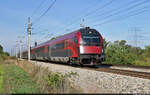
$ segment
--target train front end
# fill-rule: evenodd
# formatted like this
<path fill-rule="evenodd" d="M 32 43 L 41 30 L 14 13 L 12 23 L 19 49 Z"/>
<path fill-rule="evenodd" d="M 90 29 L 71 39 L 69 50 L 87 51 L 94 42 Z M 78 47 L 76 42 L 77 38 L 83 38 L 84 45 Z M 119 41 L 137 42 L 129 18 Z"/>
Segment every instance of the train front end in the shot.
<path fill-rule="evenodd" d="M 80 31 L 78 35 L 79 43 L 79 60 L 81 65 L 96 65 L 101 64 L 101 62 L 105 60 L 105 56 L 103 44 L 103 39 L 100 33 L 94 29 L 91 29 L 87 27 L 86 28 L 80 29 Z"/>

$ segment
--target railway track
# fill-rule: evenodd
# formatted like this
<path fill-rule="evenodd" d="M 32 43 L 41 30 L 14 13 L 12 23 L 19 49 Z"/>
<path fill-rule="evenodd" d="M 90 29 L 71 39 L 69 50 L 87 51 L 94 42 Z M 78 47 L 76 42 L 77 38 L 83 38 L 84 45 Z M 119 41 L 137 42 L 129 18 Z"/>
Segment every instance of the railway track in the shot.
<path fill-rule="evenodd" d="M 94 68 L 96 69 L 92 68 L 87 67 L 83 68 L 86 69 L 91 70 L 104 72 L 116 74 L 129 76 L 141 78 L 148 79 L 150 79 L 150 73 L 142 72 L 135 71 L 123 70 L 119 69 L 105 68 Z"/>
<path fill-rule="evenodd" d="M 73 65 L 73 67 L 79 68 L 82 69 L 86 69 L 96 71 L 104 72 L 116 74 L 129 76 L 141 78 L 146 79 L 150 79 L 150 73 L 146 72 L 135 71 L 127 70 L 122 70 L 121 68 L 119 69 L 109 68 L 114 65 L 109 64 L 105 64 L 103 65 L 102 65 L 98 67 L 83 66 L 83 67 L 77 65 Z M 56 62 L 58 63 L 51 62 L 52 64 L 62 65 L 65 66 L 70 66 L 67 64 L 60 63 Z M 143 66 L 145 67 L 141 66 L 142 67 L 138 66 L 137 65 L 137 69 L 145 69 L 143 68 L 148 69 L 150 69 L 150 67 L 147 67 Z M 129 66 L 130 67 L 132 67 L 136 68 L 136 66 Z M 44 60 L 39 62 L 45 62 Z M 128 67 L 127 65 L 124 66 L 126 67 Z M 47 63 L 51 63 L 50 62 L 46 62 Z M 123 65 L 120 66 L 122 67 L 123 67 Z M 115 66 L 117 66 L 116 64 Z M 121 65 L 117 65 L 119 66 Z"/>
<path fill-rule="evenodd" d="M 150 69 L 150 66 L 138 66 L 134 65 L 122 64 L 102 64 L 106 66 L 111 66 L 124 67 L 129 67 L 133 68 L 146 69 Z"/>
<path fill-rule="evenodd" d="M 91 70 L 103 72 L 111 73 L 116 74 L 129 76 L 141 78 L 146 79 L 150 79 L 150 73 L 146 72 L 134 71 L 128 70 L 124 70 L 118 69 L 110 68 L 111 66 L 115 66 L 113 65 L 110 64 L 106 65 L 104 63 L 104 65 L 97 67 L 84 66 L 86 67 L 75 66 L 78 68 Z M 137 69 L 150 69 L 150 67 L 142 66 L 137 66 Z M 131 66 L 125 65 L 124 67 L 130 67 L 136 68 L 136 66 Z M 124 66 L 123 65 L 117 65 L 119 66 L 123 67 Z M 115 67 L 116 66 L 117 66 L 116 64 Z"/>

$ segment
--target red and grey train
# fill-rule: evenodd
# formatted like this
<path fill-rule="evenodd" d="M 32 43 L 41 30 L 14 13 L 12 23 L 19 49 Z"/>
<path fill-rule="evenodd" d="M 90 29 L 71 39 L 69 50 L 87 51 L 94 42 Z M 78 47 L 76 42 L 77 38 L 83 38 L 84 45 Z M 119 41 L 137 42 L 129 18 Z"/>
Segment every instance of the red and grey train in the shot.
<path fill-rule="evenodd" d="M 89 65 L 96 65 L 101 64 L 101 62 L 105 60 L 105 56 L 103 44 L 103 39 L 101 35 L 97 30 L 89 28 L 90 27 L 85 27 L 65 35 L 59 37 L 55 39 L 47 41 L 48 42 L 43 43 L 31 48 L 31 59 L 36 60 L 46 60 L 50 61 L 63 62 L 71 64 Z M 24 51 L 22 54 L 23 59 L 28 57 L 27 52 L 28 51 Z"/>

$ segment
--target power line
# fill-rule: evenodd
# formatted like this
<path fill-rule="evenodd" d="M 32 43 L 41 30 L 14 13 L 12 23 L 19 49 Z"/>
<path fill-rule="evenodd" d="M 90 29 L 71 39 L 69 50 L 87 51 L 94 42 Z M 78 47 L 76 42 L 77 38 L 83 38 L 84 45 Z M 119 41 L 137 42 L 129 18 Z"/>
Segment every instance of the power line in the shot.
<path fill-rule="evenodd" d="M 38 18 L 32 23 L 32 25 L 39 21 L 49 10 L 53 7 L 56 2 L 56 0 L 54 0 L 50 5 L 46 11 Z"/>
<path fill-rule="evenodd" d="M 79 13 L 80 14 L 80 18 L 82 15 L 81 14 L 83 14 L 83 12 L 85 12 L 85 11 L 87 12 L 87 11 L 89 11 L 91 8 L 95 7 L 97 4 L 99 4 L 100 2 L 96 2 L 93 4 L 84 9 L 84 10 L 83 10 Z M 73 20 L 77 16 L 74 16 L 72 17 Z M 100 1 L 100 0 L 97 0 L 97 1 Z M 102 0 L 101 1 L 102 1 Z M 79 16 L 79 15 L 78 15 Z"/>
<path fill-rule="evenodd" d="M 146 3 L 150 1 L 148 0 L 144 0 L 146 1 L 141 2 L 126 8 L 121 10 L 119 10 L 116 12 L 112 14 L 106 16 L 102 18 L 101 17 L 102 20 L 107 19 L 114 16 L 119 14 L 122 13 L 129 11 L 136 7 Z M 100 19 L 96 19 L 99 20 L 100 20 Z M 137 9 L 137 11 L 138 11 L 138 10 Z"/>
<path fill-rule="evenodd" d="M 144 12 L 149 11 L 149 9 L 147 10 L 145 10 L 138 12 L 136 11 L 139 11 L 139 9 L 135 11 L 137 12 L 136 13 L 125 16 L 125 19 L 132 16 L 137 15 Z M 102 22 L 104 23 L 92 25 L 95 26 L 96 26 L 108 23 L 119 20 L 121 19 L 112 19 L 110 20 Z M 133 6 L 127 8 L 125 9 L 129 9 L 127 11 L 131 8 L 145 3 L 150 1 L 146 0 L 143 2 L 141 2 Z M 145 7 L 143 8 L 141 9 L 143 9 L 147 8 Z M 120 12 L 119 10 L 118 14 Z M 115 15 L 116 15 L 116 14 L 115 13 Z M 113 15 L 112 14 L 112 16 L 113 16 Z M 106 18 L 105 17 L 105 19 L 106 19 Z M 72 27 L 72 29 L 73 29 L 73 28 Z"/>
<path fill-rule="evenodd" d="M 146 7 L 142 8 L 146 10 L 143 10 L 139 12 L 134 13 L 129 15 L 124 16 L 124 18 L 116 18 L 118 19 L 114 18 L 116 19 L 110 19 L 112 20 L 105 21 L 99 24 L 91 25 L 94 26 L 98 26 L 109 23 L 120 20 L 123 20 L 133 16 L 135 16 L 145 12 L 150 11 L 150 9 L 146 9 L 144 8 Z M 137 9 L 137 11 L 138 11 L 138 10 Z"/>
<path fill-rule="evenodd" d="M 97 11 L 102 9 L 112 4 L 114 0 L 112 0 L 108 2 L 102 6 L 86 14 L 85 17 L 86 17 L 96 12 Z"/>
<path fill-rule="evenodd" d="M 102 6 L 101 6 L 98 8 L 92 11 L 87 13 L 87 14 L 84 15 L 84 17 L 86 17 L 97 11 L 102 9 L 112 4 L 114 0 L 112 0 L 108 2 Z M 70 25 L 74 24 L 74 23 L 79 21 L 81 18 L 82 17 L 75 19 L 75 20 L 68 24 Z"/>
<path fill-rule="evenodd" d="M 70 23 L 71 23 L 77 19 L 80 19 L 82 17 L 83 14 L 83 12 L 87 12 L 89 10 L 94 7 L 93 6 L 95 7 L 96 5 L 99 4 L 100 2 L 97 2 L 93 4 L 91 6 L 89 6 L 80 12 L 78 16 L 79 16 L 79 18 L 76 18 L 77 16 L 74 16 L 71 19 L 73 19 L 73 20 L 69 22 L 68 20 L 68 24 L 65 26 L 58 28 L 59 24 L 58 25 L 56 25 L 56 27 L 58 31 L 59 29 L 64 29 L 65 27 L 71 24 Z M 97 1 L 100 1 L 100 0 L 97 0 Z M 81 14 L 82 14 L 82 15 Z M 76 18 L 76 19 L 75 19 Z"/>
<path fill-rule="evenodd" d="M 124 6 L 126 7 L 134 3 L 137 3 L 134 1 L 140 2 L 136 0 L 134 0 L 132 1 L 127 3 L 119 7 L 113 9 L 105 12 L 97 15 L 97 14 L 93 16 L 95 17 L 91 16 L 87 18 L 91 18 L 91 17 L 94 18 L 102 16 L 106 14 L 109 14 L 115 12 L 113 11 L 117 11 L 125 7 L 121 7 Z M 93 19 L 91 19 L 91 20 L 92 20 Z"/>
<path fill-rule="evenodd" d="M 125 12 L 130 10 L 135 7 L 145 3 L 148 2 L 149 2 L 149 0 L 145 0 L 145 1 L 138 3 L 136 2 L 138 4 L 133 5 L 122 10 L 121 11 L 119 7 L 119 10 L 116 12 L 114 14 L 112 10 L 112 12 L 113 14 L 107 16 L 102 19 L 106 19 L 115 15 L 119 14 L 120 12 L 124 12 L 125 10 Z M 126 6 L 128 6 L 134 2 L 135 2 L 135 1 L 136 0 L 132 1 L 126 4 Z M 105 5 L 108 5 L 112 3 L 113 1 L 113 0 L 109 2 L 104 5 L 104 7 L 107 7 Z M 93 11 L 89 14 L 94 14 L 92 13 L 96 11 Z M 115 9 L 114 11 L 116 11 Z M 88 16 L 87 14 L 86 16 Z M 102 6 L 102 8 L 103 8 L 103 7 Z M 121 6 L 121 8 L 122 8 L 122 7 Z M 71 22 L 71 24 L 72 24 L 72 23 Z"/>
<path fill-rule="evenodd" d="M 30 34 L 35 35 L 40 34 L 41 35 L 42 34 L 46 34 L 44 33 L 48 31 L 48 29 L 43 29 L 43 30 L 36 32 L 38 31 L 34 32 L 33 32 Z"/>
<path fill-rule="evenodd" d="M 95 12 L 104 8 L 112 4 L 114 0 L 112 0 L 106 3 L 102 6 L 101 6 L 96 9 L 85 14 L 84 17 L 91 15 L 91 13 Z M 71 21 L 69 21 L 71 22 L 66 25 L 67 27 L 70 26 L 74 24 L 75 24 L 75 22 L 81 21 L 79 20 L 83 17 L 79 16 L 81 17 L 75 19 Z M 66 27 L 65 26 L 63 27 L 59 28 L 62 30 L 64 30 Z"/>
<path fill-rule="evenodd" d="M 33 12 L 31 16 L 31 19 L 33 17 L 36 12 L 37 14 L 38 9 L 39 10 L 46 0 L 41 0 L 40 4 L 38 6 Z"/>
<path fill-rule="evenodd" d="M 123 20 L 133 16 L 138 15 L 145 12 L 150 11 L 150 8 L 148 9 L 146 9 L 146 8 L 150 7 L 149 5 L 148 7 L 147 5 L 147 7 L 141 8 L 146 10 L 143 10 L 139 11 L 140 9 L 135 10 L 134 12 L 137 12 L 132 14 L 126 15 L 124 15 L 124 18 L 117 18 L 108 20 L 98 24 L 93 25 L 90 27 L 97 26 L 98 26 L 109 23 L 116 21 Z M 70 29 L 75 29 L 75 27 L 74 27 Z M 132 12 L 131 11 L 131 13 L 132 13 Z"/>

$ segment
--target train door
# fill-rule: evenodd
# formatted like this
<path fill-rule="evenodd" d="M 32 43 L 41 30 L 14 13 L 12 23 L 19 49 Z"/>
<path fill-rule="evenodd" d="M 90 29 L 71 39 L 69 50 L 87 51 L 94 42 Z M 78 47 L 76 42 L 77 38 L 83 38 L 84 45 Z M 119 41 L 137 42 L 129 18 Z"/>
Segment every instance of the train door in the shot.
<path fill-rule="evenodd" d="M 51 58 L 51 46 L 48 47 L 49 55 Z"/>
<path fill-rule="evenodd" d="M 69 44 L 69 40 L 66 40 L 65 43 L 66 55 L 67 58 L 69 54 L 68 50 Z"/>

